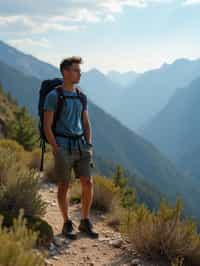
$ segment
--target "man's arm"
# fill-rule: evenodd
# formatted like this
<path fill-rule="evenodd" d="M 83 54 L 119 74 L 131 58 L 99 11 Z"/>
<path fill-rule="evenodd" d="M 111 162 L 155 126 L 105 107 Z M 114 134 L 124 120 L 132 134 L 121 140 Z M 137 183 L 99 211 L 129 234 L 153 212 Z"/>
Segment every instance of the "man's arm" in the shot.
<path fill-rule="evenodd" d="M 43 120 L 44 128 L 44 132 L 49 144 L 52 146 L 53 151 L 54 155 L 55 155 L 58 150 L 59 146 L 57 145 L 56 140 L 52 131 L 52 127 L 54 115 L 54 112 L 52 111 L 44 111 L 44 122 Z"/>
<path fill-rule="evenodd" d="M 85 131 L 85 135 L 87 143 L 92 144 L 92 137 L 91 124 L 90 122 L 88 110 L 84 110 L 83 113 L 83 126 Z"/>

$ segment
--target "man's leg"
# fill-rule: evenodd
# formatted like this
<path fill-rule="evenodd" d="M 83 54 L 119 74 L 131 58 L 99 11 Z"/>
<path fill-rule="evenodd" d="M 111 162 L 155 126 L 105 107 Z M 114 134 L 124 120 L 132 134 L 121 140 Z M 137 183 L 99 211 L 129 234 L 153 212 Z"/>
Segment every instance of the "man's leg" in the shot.
<path fill-rule="evenodd" d="M 87 233 L 87 235 L 88 235 L 93 238 L 98 238 L 98 233 L 94 231 L 93 226 L 89 218 L 90 210 L 92 204 L 93 196 L 93 181 L 91 176 L 80 176 L 80 179 L 82 187 L 82 199 L 81 197 L 82 206 L 81 213 L 82 219 L 81 219 L 79 227 L 78 226 L 79 231 Z"/>
<path fill-rule="evenodd" d="M 69 186 L 69 182 L 67 181 L 62 181 L 64 182 L 59 182 L 58 185 L 57 199 L 58 201 L 59 207 L 61 211 L 64 221 L 65 223 L 68 219 L 69 221 L 68 212 L 68 201 L 67 194 Z"/>
<path fill-rule="evenodd" d="M 82 206 L 81 211 L 81 215 L 82 219 L 90 218 L 89 217 L 90 209 L 92 204 L 93 194 L 93 183 L 92 176 L 80 176 L 80 180 L 82 189 L 81 202 Z"/>

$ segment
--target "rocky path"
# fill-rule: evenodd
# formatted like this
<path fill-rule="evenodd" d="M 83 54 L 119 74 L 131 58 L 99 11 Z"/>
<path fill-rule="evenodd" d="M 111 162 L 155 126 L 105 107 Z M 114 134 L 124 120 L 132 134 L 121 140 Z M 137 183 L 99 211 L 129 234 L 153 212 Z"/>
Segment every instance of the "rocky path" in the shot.
<path fill-rule="evenodd" d="M 47 212 L 44 218 L 53 227 L 54 233 L 54 242 L 50 244 L 49 255 L 46 261 L 46 265 L 59 266 L 68 266 L 72 265 L 77 266 L 81 265 L 88 266 L 86 265 L 109 266 L 128 266 L 132 265 L 149 266 L 160 266 L 164 264 L 148 263 L 139 258 L 136 252 L 131 249 L 130 244 L 121 237 L 120 233 L 116 232 L 106 224 L 104 215 L 91 213 L 91 218 L 95 229 L 99 234 L 99 239 L 90 239 L 78 231 L 78 227 L 80 219 L 80 204 L 71 204 L 69 209 L 70 217 L 73 221 L 75 223 L 78 234 L 77 240 L 70 240 L 63 238 L 60 233 L 61 231 L 63 221 L 57 204 L 56 195 L 56 186 L 44 184 L 40 192 L 44 200 L 48 203 Z"/>

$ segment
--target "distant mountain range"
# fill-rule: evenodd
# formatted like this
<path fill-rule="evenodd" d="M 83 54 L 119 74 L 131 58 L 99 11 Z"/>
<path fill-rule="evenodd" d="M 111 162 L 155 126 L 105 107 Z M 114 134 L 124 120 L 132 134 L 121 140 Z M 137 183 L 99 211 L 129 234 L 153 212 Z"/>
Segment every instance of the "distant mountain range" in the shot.
<path fill-rule="evenodd" d="M 44 79 L 49 79 L 49 77 L 55 77 L 59 75 L 60 75 L 58 69 L 55 67 L 38 59 L 37 59 L 31 55 L 23 54 L 25 53 L 21 52 L 13 47 L 4 43 L 4 42 L 0 41 L 0 60 L 2 61 L 8 65 L 13 67 L 20 71 L 26 75 L 33 76 L 41 80 Z"/>
<path fill-rule="evenodd" d="M 149 124 L 143 131 L 143 135 L 153 143 L 182 169 L 191 174 L 200 177 L 199 159 L 200 153 L 200 141 L 199 137 L 200 135 L 200 104 L 199 106 L 200 98 L 200 78 L 194 80 L 190 85 L 183 88 L 178 88 L 176 92 L 167 105 Z"/>
<path fill-rule="evenodd" d="M 131 84 L 133 84 L 140 75 L 140 74 L 137 73 L 133 71 L 130 71 L 122 73 L 118 71 L 116 71 L 112 70 L 114 71 L 109 71 L 107 75 L 110 80 L 118 84 L 123 87 L 126 87 L 130 85 Z"/>
<path fill-rule="evenodd" d="M 80 85 L 84 91 L 86 91 L 88 96 L 92 101 L 94 103 L 108 112 L 114 117 L 118 119 L 123 125 L 140 133 L 145 126 L 151 121 L 156 114 L 162 110 L 168 102 L 170 98 L 178 87 L 183 87 L 189 85 L 190 82 L 199 76 L 200 70 L 200 60 L 180 59 L 171 64 L 164 64 L 158 69 L 147 71 L 141 74 L 138 74 L 134 72 L 120 73 L 116 71 L 113 71 L 105 75 L 95 68 L 83 73 Z M 52 78 L 60 75 L 58 68 L 52 66 L 37 59 L 30 55 L 27 55 L 0 41 L 0 60 L 9 65 L 21 71 L 25 75 L 33 76 L 40 80 Z M 127 86 L 122 86 L 121 82 L 123 79 Z"/>
<path fill-rule="evenodd" d="M 152 118 L 167 104 L 170 98 L 175 92 L 176 88 L 181 87 L 187 86 L 191 81 L 199 76 L 200 70 L 200 60 L 194 60 L 180 59 L 171 64 L 166 64 L 162 65 L 159 69 L 148 71 L 140 75 L 133 84 L 125 88 L 123 97 L 121 97 L 120 102 L 113 111 L 114 115 L 127 126 L 131 129 L 137 130 L 140 134 L 140 130 L 147 125 Z"/>

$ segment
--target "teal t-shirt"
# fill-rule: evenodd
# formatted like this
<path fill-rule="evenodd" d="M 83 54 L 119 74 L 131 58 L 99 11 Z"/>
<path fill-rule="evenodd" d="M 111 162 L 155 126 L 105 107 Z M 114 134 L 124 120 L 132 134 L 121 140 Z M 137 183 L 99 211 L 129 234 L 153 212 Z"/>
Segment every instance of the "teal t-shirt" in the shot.
<path fill-rule="evenodd" d="M 56 128 L 55 131 L 61 134 L 74 134 L 79 135 L 83 133 L 84 131 L 81 119 L 82 110 L 83 111 L 87 109 L 87 100 L 85 95 L 85 100 L 83 105 L 79 98 L 75 98 L 77 99 L 66 98 L 64 101 L 62 112 L 61 111 L 60 117 L 56 124 Z M 45 99 L 44 106 L 44 111 L 56 111 L 57 105 L 57 98 L 58 96 L 56 90 L 52 90 L 46 97 Z M 56 141 L 58 145 L 65 149 L 69 148 L 69 138 L 59 137 L 61 136 L 56 136 Z M 63 90 L 64 97 L 65 96 L 77 96 L 77 92 L 75 91 L 70 92 L 72 91 Z M 71 141 L 71 148 L 73 149 L 77 149 L 78 147 L 78 143 L 76 142 Z M 81 147 L 82 143 L 80 140 L 80 145 Z"/>

